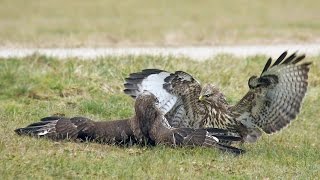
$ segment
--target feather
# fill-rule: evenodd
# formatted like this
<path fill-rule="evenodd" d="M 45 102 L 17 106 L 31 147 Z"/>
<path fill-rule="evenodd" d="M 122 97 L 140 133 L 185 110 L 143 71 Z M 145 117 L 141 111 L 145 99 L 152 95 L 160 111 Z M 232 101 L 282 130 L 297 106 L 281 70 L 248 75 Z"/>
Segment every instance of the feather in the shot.
<path fill-rule="evenodd" d="M 123 120 L 109 121 L 100 121 L 95 122 L 87 118 L 81 117 L 76 117 L 70 118 L 53 116 L 49 117 L 42 118 L 40 122 L 34 123 L 26 127 L 16 129 L 15 132 L 19 135 L 27 135 L 39 137 L 47 137 L 53 140 L 71 139 L 73 140 L 78 139 L 84 141 L 88 140 L 104 142 L 109 143 L 126 144 L 135 142 L 128 119 Z"/>
<path fill-rule="evenodd" d="M 130 74 L 128 78 L 125 78 L 126 82 L 124 84 L 125 90 L 124 88 L 124 93 L 131 96 L 131 97 L 135 98 L 144 91 L 148 91 L 151 92 L 157 96 L 158 98 L 161 109 L 164 113 L 166 113 L 172 109 L 175 105 L 178 98 L 173 94 L 170 93 L 163 87 L 165 82 L 164 80 L 171 74 L 163 70 L 155 69 L 145 69 L 140 72 Z"/>
<path fill-rule="evenodd" d="M 294 60 L 293 60 L 292 64 L 295 64 L 299 62 L 305 58 L 305 57 L 304 53 L 303 55 L 299 56 Z"/>
<path fill-rule="evenodd" d="M 296 58 L 296 52 L 294 53 L 285 59 L 282 64 L 287 64 L 291 62 L 292 60 Z"/>
<path fill-rule="evenodd" d="M 137 85 L 140 93 L 148 89 L 160 100 L 160 109 L 170 124 L 175 128 L 187 127 L 195 129 L 202 128 L 221 128 L 227 131 L 231 131 L 234 137 L 228 137 L 229 134 L 217 134 L 214 129 L 207 129 L 207 132 L 215 134 L 217 137 L 225 140 L 229 138 L 236 141 L 240 138 L 244 141 L 252 142 L 257 140 L 261 135 L 260 127 L 265 133 L 272 133 L 280 130 L 286 126 L 294 119 L 300 111 L 301 104 L 306 92 L 308 83 L 308 74 L 310 67 L 310 63 L 306 62 L 299 64 L 306 56 L 294 53 L 287 57 L 288 53 L 285 50 L 276 60 L 272 65 L 272 58 L 268 59 L 261 73 L 260 77 L 253 76 L 249 79 L 248 83 L 250 90 L 236 105 L 230 105 L 221 91 L 213 85 L 207 84 L 202 87 L 198 81 L 188 73 L 182 71 L 178 71 L 171 73 L 162 70 L 158 70 L 158 74 L 147 75 L 146 79 L 153 79 L 153 84 L 157 84 L 157 90 L 153 91 L 149 88 L 151 83 L 143 83 L 149 81 L 143 81 Z M 170 102 L 167 108 L 162 102 L 163 97 L 157 91 L 163 91 L 169 94 L 168 97 L 175 97 L 175 99 L 164 99 L 166 103 Z M 159 79 L 161 72 L 166 72 L 166 75 Z M 161 110 L 164 106 L 166 110 Z M 126 94 L 132 94 L 130 91 Z M 181 139 L 181 133 L 178 138 Z"/>
<path fill-rule="evenodd" d="M 261 74 L 265 72 L 267 69 L 268 71 L 268 69 L 270 66 L 272 62 L 272 60 L 273 59 L 269 58 L 263 69 L 263 70 Z"/>
<path fill-rule="evenodd" d="M 243 122 L 246 126 L 256 126 L 262 129 L 269 134 L 276 132 L 287 126 L 297 115 L 300 111 L 301 104 L 307 90 L 308 78 L 308 74 L 310 67 L 310 63 L 296 64 L 305 58 L 305 55 L 298 56 L 294 53 L 288 57 L 281 63 L 287 54 L 285 51 L 277 60 L 272 67 L 265 71 L 257 81 L 257 86 L 252 86 L 251 95 L 252 93 L 254 98 L 250 97 L 250 100 L 244 100 L 249 97 L 244 97 L 235 108 L 231 109 L 234 111 L 243 115 L 238 116 L 237 121 Z"/>
<path fill-rule="evenodd" d="M 279 64 L 283 61 L 287 54 L 287 51 L 286 51 L 282 53 L 272 66 L 273 67 Z"/>
<path fill-rule="evenodd" d="M 136 137 L 141 135 L 148 141 L 152 141 L 156 144 L 164 144 L 174 146 L 201 146 L 221 149 L 222 150 L 237 154 L 238 154 L 244 151 L 234 147 L 230 147 L 218 144 L 220 139 L 217 137 L 222 137 L 222 139 L 227 139 L 231 141 L 240 139 L 237 137 L 220 135 L 216 137 L 210 133 L 205 129 L 181 128 L 174 128 L 170 126 L 167 120 L 164 115 L 160 110 L 155 104 L 158 99 L 152 93 L 145 91 L 137 97 L 135 105 L 135 111 L 136 115 L 132 122 L 132 127 L 140 127 L 133 130 Z M 224 130 L 212 129 L 211 130 L 219 133 L 227 131 Z"/>

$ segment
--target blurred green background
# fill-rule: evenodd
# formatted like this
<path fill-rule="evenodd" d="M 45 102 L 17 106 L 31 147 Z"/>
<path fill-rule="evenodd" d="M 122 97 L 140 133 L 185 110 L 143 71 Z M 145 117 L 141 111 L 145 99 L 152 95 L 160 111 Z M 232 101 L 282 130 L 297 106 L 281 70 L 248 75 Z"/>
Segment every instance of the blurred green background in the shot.
<path fill-rule="evenodd" d="M 165 0 L 159 1 L 137 0 L 107 0 L 94 0 L 90 1 L 84 0 L 73 1 L 57 0 L 0 0 L 0 46 L 11 47 L 75 47 L 138 46 L 168 46 L 201 45 L 242 44 L 263 44 L 320 42 L 320 0 L 268 0 L 258 1 L 240 0 L 236 1 L 228 0 L 223 1 L 217 0 L 204 0 L 200 1 L 188 0 Z"/>

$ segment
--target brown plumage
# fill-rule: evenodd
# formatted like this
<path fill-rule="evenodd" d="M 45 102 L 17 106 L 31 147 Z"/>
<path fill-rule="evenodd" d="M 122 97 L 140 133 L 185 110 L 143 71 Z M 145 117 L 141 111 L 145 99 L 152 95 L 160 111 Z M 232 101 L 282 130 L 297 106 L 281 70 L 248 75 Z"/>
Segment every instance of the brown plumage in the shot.
<path fill-rule="evenodd" d="M 208 147 L 217 148 L 221 150 L 231 152 L 237 154 L 243 153 L 243 150 L 230 146 L 223 145 L 218 141 L 222 140 L 237 141 L 241 138 L 226 135 L 227 132 L 219 129 L 204 129 L 182 128 L 175 128 L 171 127 L 169 123 L 160 109 L 158 105 L 158 99 L 151 92 L 145 91 L 139 95 L 136 100 L 135 107 L 136 117 L 131 120 L 133 132 L 135 136 L 146 140 L 149 142 L 153 142 L 156 144 L 162 144 L 174 146 L 201 146 Z"/>
<path fill-rule="evenodd" d="M 148 69 L 141 72 L 131 74 L 126 80 L 124 92 L 130 96 L 135 97 L 145 90 L 154 93 L 160 102 L 160 110 L 164 113 L 170 124 L 175 127 L 188 127 L 197 128 L 212 127 L 226 129 L 242 137 L 244 141 L 252 142 L 256 141 L 261 134 L 261 130 L 269 134 L 280 130 L 291 122 L 299 112 L 303 98 L 306 92 L 308 83 L 308 74 L 311 63 L 305 62 L 300 62 L 305 58 L 305 54 L 299 56 L 295 53 L 287 57 L 287 52 L 283 52 L 271 67 L 272 62 L 271 57 L 267 62 L 260 76 L 253 76 L 248 80 L 249 92 L 235 105 L 228 104 L 224 95 L 217 87 L 211 84 L 207 84 L 202 87 L 199 82 L 186 72 L 178 71 L 171 73 L 162 70 L 154 69 Z"/>
<path fill-rule="evenodd" d="M 72 140 L 93 141 L 104 143 L 130 145 L 135 143 L 152 145 L 161 144 L 176 146 L 202 146 L 211 147 L 237 154 L 243 153 L 245 151 L 231 146 L 227 146 L 219 143 L 220 140 L 239 141 L 240 137 L 228 136 L 227 131 L 213 128 L 209 129 L 176 128 L 172 128 L 167 121 L 157 104 L 158 100 L 154 95 L 148 92 L 144 92 L 138 96 L 135 102 L 135 116 L 129 119 L 112 121 L 104 121 L 96 122 L 84 117 L 76 117 L 70 118 L 55 116 L 47 117 L 40 120 L 42 121 L 31 124 L 24 128 L 19 128 L 14 131 L 20 135 L 29 135 L 39 137 L 46 137 L 55 140 L 60 140 L 65 139 Z"/>
<path fill-rule="evenodd" d="M 31 124 L 24 128 L 19 128 L 14 131 L 20 135 L 27 135 L 41 137 L 46 137 L 55 140 L 59 140 L 66 139 L 75 140 L 77 139 L 85 141 L 96 141 L 105 143 L 116 144 L 129 144 L 135 143 L 135 139 L 132 131 L 130 125 L 129 119 L 122 120 L 108 121 L 98 121 L 96 122 L 84 117 L 75 117 L 71 118 L 55 116 L 43 118 L 38 122 Z"/>

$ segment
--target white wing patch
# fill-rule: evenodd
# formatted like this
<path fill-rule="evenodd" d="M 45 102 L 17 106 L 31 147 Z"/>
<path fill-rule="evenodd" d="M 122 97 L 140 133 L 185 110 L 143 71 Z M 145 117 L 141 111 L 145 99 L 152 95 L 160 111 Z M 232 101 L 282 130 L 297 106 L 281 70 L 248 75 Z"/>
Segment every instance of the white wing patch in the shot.
<path fill-rule="evenodd" d="M 138 87 L 141 93 L 146 90 L 150 92 L 156 96 L 158 98 L 159 102 L 159 107 L 161 111 L 165 114 L 172 109 L 175 104 L 176 103 L 178 98 L 175 96 L 169 93 L 163 88 L 164 80 L 166 77 L 170 75 L 170 73 L 166 72 L 160 72 L 162 73 L 154 74 L 150 75 L 142 81 L 141 86 L 139 83 Z"/>
<path fill-rule="evenodd" d="M 219 139 L 216 137 L 212 135 L 208 132 L 206 132 L 206 136 L 209 137 L 213 138 L 216 142 L 219 142 Z"/>
<path fill-rule="evenodd" d="M 44 131 L 38 133 L 37 135 L 42 136 L 48 134 L 50 132 L 48 130 L 44 130 Z"/>

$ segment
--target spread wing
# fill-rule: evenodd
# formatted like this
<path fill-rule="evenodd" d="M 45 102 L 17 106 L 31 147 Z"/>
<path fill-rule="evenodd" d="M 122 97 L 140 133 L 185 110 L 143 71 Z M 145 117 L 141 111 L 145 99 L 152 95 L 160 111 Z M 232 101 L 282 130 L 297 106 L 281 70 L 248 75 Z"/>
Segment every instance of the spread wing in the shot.
<path fill-rule="evenodd" d="M 77 139 L 86 141 L 90 140 L 107 143 L 115 143 L 119 144 L 132 143 L 129 141 L 134 140 L 130 125 L 128 120 L 102 121 L 96 122 L 84 117 L 73 117 L 71 118 L 54 116 L 42 118 L 39 122 L 33 123 L 23 128 L 19 128 L 14 131 L 20 135 L 27 135 L 39 137 L 46 137 L 54 140 L 58 140 L 69 139 L 73 140 Z"/>
<path fill-rule="evenodd" d="M 188 127 L 190 123 L 186 117 L 186 113 L 193 114 L 193 108 L 192 106 L 193 102 L 197 101 L 200 93 L 201 89 L 200 83 L 189 74 L 185 72 L 181 71 L 177 71 L 174 73 L 170 73 L 166 71 L 157 69 L 146 69 L 139 72 L 130 74 L 128 78 L 126 78 L 125 88 L 124 92 L 134 98 L 135 98 L 144 91 L 148 91 L 155 95 L 158 98 L 160 110 L 164 113 L 172 126 L 177 127 Z"/>
<path fill-rule="evenodd" d="M 70 119 L 70 118 L 61 117 L 57 116 L 52 116 L 50 117 L 46 117 L 41 119 L 40 122 L 36 122 L 31 124 L 24 128 L 20 128 L 15 130 L 16 133 L 20 135 L 28 135 L 42 137 L 47 137 L 49 138 L 58 140 L 63 139 L 76 139 L 81 132 L 84 128 L 90 129 L 94 126 L 91 121 L 90 119 L 78 117 Z"/>
<path fill-rule="evenodd" d="M 269 134 L 280 130 L 291 122 L 296 117 L 300 110 L 301 104 L 307 90 L 308 80 L 308 74 L 311 62 L 301 62 L 305 57 L 305 55 L 298 55 L 295 53 L 287 57 L 287 52 L 284 52 L 275 62 L 271 67 L 272 62 L 271 58 L 268 60 L 260 76 L 258 77 L 252 76 L 249 80 L 248 84 L 250 89 L 248 93 L 241 99 L 239 103 L 230 109 L 234 112 L 239 113 L 239 117 L 237 119 L 247 126 L 257 126 L 259 127 Z"/>

